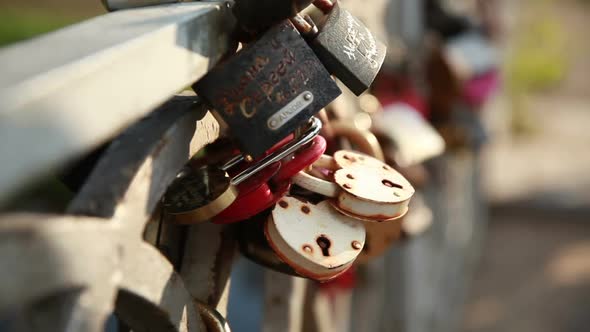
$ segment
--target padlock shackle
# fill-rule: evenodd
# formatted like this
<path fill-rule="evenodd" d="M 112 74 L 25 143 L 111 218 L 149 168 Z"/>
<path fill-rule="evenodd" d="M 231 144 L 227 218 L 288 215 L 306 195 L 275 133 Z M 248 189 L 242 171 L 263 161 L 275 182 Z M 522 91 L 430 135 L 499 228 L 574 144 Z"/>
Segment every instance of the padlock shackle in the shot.
<path fill-rule="evenodd" d="M 316 37 L 319 32 L 317 25 L 313 21 L 309 15 L 302 16 L 298 14 L 291 18 L 290 17 L 290 21 L 304 38 L 308 39 L 312 39 Z"/>
<path fill-rule="evenodd" d="M 317 117 L 312 117 L 310 120 L 310 125 L 306 132 L 298 139 L 293 139 L 275 152 L 266 156 L 262 159 L 241 172 L 232 179 L 232 185 L 238 185 L 263 169 L 276 162 L 279 161 L 293 153 L 303 146 L 312 141 L 319 133 L 322 127 L 322 123 Z"/>
<path fill-rule="evenodd" d="M 206 326 L 208 332 L 231 332 L 231 329 L 226 319 L 216 310 L 210 306 L 200 301 L 196 301 L 197 307 L 200 315 Z"/>
<path fill-rule="evenodd" d="M 331 124 L 335 136 L 340 136 L 345 138 L 357 146 L 361 152 L 365 153 L 383 162 L 385 161 L 383 150 L 376 136 L 368 130 L 362 130 L 341 120 Z"/>
<path fill-rule="evenodd" d="M 233 167 L 244 161 L 246 159 L 244 155 L 242 154 L 238 154 L 240 155 L 237 155 L 220 167 L 220 169 L 226 172 Z"/>
<path fill-rule="evenodd" d="M 314 7 L 315 6 L 325 14 L 328 14 L 333 8 L 336 4 L 337 0 L 332 1 L 330 0 L 314 0 L 313 3 Z"/>

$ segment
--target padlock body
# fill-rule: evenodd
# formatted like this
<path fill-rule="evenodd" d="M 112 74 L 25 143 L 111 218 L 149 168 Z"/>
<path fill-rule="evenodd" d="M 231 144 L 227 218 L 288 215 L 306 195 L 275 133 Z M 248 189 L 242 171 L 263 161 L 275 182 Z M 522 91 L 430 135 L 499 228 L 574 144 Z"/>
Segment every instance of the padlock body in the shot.
<path fill-rule="evenodd" d="M 168 188 L 165 194 L 162 202 L 162 206 L 165 213 L 174 217 L 175 222 L 183 224 L 193 224 L 206 221 L 227 208 L 236 198 L 238 194 L 231 184 L 231 179 L 224 171 L 208 165 L 196 169 L 188 168 L 182 174 L 178 176 Z"/>
<path fill-rule="evenodd" d="M 342 93 L 315 54 L 289 21 L 285 20 L 269 30 L 256 41 L 248 45 L 233 57 L 215 67 L 194 86 L 195 91 L 214 107 L 216 116 L 220 117 L 228 125 L 233 136 L 244 153 L 257 157 L 304 124 L 316 113 Z"/>
<path fill-rule="evenodd" d="M 386 46 L 374 37 L 370 30 L 347 10 L 343 9 L 336 3 L 328 15 L 319 33 L 310 43 L 313 49 L 330 73 L 339 78 L 355 95 L 360 95 L 370 87 L 382 65 L 386 54 Z"/>

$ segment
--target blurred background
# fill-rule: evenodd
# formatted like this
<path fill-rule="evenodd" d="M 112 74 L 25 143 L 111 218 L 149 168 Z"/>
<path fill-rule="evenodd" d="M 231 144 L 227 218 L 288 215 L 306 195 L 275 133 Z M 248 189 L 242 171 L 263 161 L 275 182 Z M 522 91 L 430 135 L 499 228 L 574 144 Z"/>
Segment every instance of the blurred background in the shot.
<path fill-rule="evenodd" d="M 481 256 L 475 267 L 475 278 L 469 287 L 461 331 L 485 331 L 590 331 L 590 184 L 590 47 L 590 0 L 521 0 L 500 2 L 503 29 L 499 43 L 502 55 L 502 89 L 485 107 L 481 114 L 491 139 L 482 151 L 482 180 L 490 215 L 489 226 L 483 239 Z M 105 12 L 99 1 L 59 0 L 0 0 L 0 47 L 89 18 Z"/>
<path fill-rule="evenodd" d="M 589 30 L 590 1 L 542 1 L 505 1 L 503 10 L 508 21 L 504 44 L 504 82 L 502 92 L 487 107 L 484 119 L 492 138 L 484 152 L 484 186 L 489 200 L 491 217 L 483 252 L 470 293 L 464 324 L 464 331 L 586 331 L 590 329 L 590 317 L 587 313 L 590 302 L 590 175 L 590 133 L 585 128 L 590 119 L 590 43 L 581 41 Z"/>

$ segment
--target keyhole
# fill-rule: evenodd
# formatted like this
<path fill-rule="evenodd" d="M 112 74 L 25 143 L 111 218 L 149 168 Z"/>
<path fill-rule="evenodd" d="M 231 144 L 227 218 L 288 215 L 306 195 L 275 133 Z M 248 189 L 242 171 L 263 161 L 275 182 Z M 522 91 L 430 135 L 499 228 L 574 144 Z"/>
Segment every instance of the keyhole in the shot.
<path fill-rule="evenodd" d="M 331 241 L 324 235 L 320 235 L 317 239 L 316 241 L 318 245 L 322 251 L 322 255 L 326 257 L 328 257 L 330 256 L 329 249 L 331 246 Z"/>
<path fill-rule="evenodd" d="M 386 179 L 384 179 L 383 181 L 382 179 L 382 184 L 387 187 L 394 188 L 404 189 L 403 188 L 402 186 L 391 181 Z"/>

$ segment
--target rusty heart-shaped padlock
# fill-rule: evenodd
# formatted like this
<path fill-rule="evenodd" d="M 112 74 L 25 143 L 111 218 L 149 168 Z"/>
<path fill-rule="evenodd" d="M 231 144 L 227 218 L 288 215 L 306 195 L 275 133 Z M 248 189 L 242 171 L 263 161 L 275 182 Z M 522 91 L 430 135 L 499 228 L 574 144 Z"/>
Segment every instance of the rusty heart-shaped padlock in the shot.
<path fill-rule="evenodd" d="M 324 168 L 333 173 L 333 180 L 314 175 L 310 172 L 300 172 L 294 179 L 294 183 L 309 190 L 333 198 L 331 205 L 342 213 L 357 219 L 374 222 L 383 222 L 392 221 L 401 217 L 407 213 L 409 202 L 415 191 L 412 185 L 398 172 L 391 167 L 379 160 L 366 155 L 351 151 L 341 150 L 336 152 L 333 158 L 327 156 L 321 157 L 315 165 Z"/>
<path fill-rule="evenodd" d="M 324 281 L 332 279 L 345 271 L 350 267 L 363 248 L 365 241 L 365 230 L 363 225 L 356 220 L 341 214 L 334 210 L 326 200 L 315 205 L 297 198 L 287 196 L 280 200 L 273 210 L 265 225 L 265 234 L 268 242 L 278 256 L 295 270 L 299 275 L 319 281 Z"/>
<path fill-rule="evenodd" d="M 306 170 L 302 171 L 293 177 L 294 183 L 303 188 L 327 197 L 337 197 L 340 190 L 333 180 L 333 174 L 337 169 L 341 168 L 332 156 L 323 155 Z M 376 158 L 383 160 L 383 152 L 376 137 L 369 131 L 360 129 L 343 121 L 334 121 L 329 123 L 332 139 L 339 138 L 345 139 L 363 152 Z M 345 160 L 341 160 L 339 164 L 344 164 Z M 343 158 L 337 153 L 339 160 Z M 351 160 L 348 164 L 352 164 Z"/>
<path fill-rule="evenodd" d="M 310 169 L 300 172 L 294 179 L 295 184 L 309 191 L 329 198 L 336 199 L 341 196 L 342 188 L 335 182 L 335 175 L 339 170 L 349 169 L 359 163 L 365 163 L 376 168 L 386 168 L 388 172 L 390 168 L 382 162 L 383 154 L 380 146 L 375 136 L 367 130 L 363 130 L 343 122 L 339 121 L 331 124 L 336 137 L 345 139 L 364 152 L 376 158 L 350 151 L 344 150 L 337 151 L 333 157 L 325 155 L 316 161 Z M 341 213 L 354 217 L 364 224 L 366 231 L 365 247 L 357 260 L 360 264 L 380 255 L 401 237 L 401 220 L 397 217 L 395 212 L 384 222 L 378 222 L 374 218 L 367 218 L 367 214 L 360 216 L 343 211 Z M 391 204 L 398 207 L 402 212 L 407 211 L 406 202 L 399 204 Z M 345 180 L 351 180 L 348 175 Z M 339 201 L 332 201 L 334 205 Z"/>
<path fill-rule="evenodd" d="M 337 151 L 334 158 L 336 163 L 340 165 L 339 160 L 340 155 L 347 163 L 356 160 L 349 166 L 342 167 L 334 173 L 334 182 L 340 187 L 341 191 L 332 203 L 337 210 L 352 217 L 367 221 L 375 221 L 379 222 L 392 221 L 401 217 L 407 213 L 410 200 L 415 191 L 411 184 L 398 172 L 391 167 L 380 161 L 371 157 L 348 151 Z"/>

